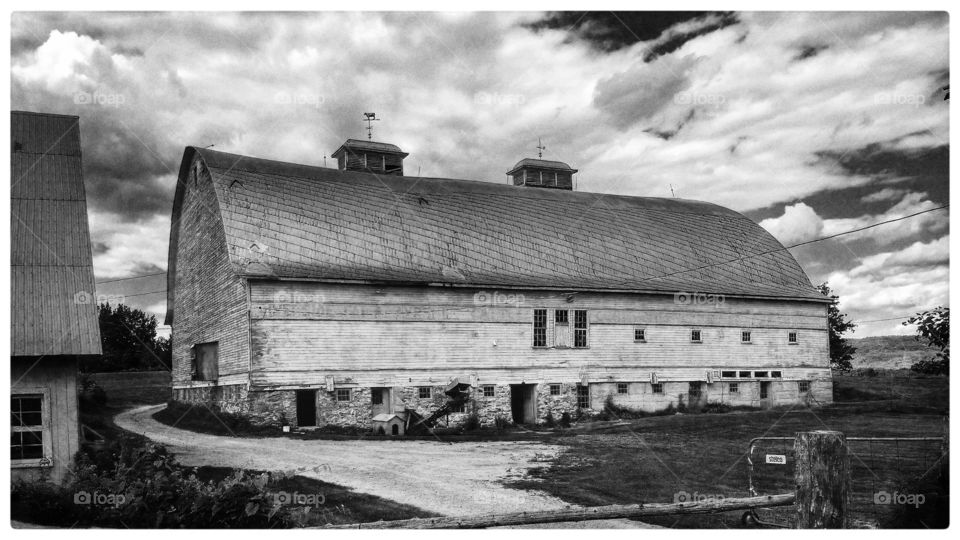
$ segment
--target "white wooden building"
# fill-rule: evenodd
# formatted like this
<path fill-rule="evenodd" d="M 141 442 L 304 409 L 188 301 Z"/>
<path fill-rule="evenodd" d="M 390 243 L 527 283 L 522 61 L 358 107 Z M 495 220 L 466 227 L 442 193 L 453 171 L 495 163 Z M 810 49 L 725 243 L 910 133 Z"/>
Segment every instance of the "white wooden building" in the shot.
<path fill-rule="evenodd" d="M 816 404 L 832 400 L 827 324 L 828 299 L 819 294 L 790 253 L 756 223 L 731 210 L 706 202 L 577 192 L 571 189 L 574 170 L 561 162 L 526 159 L 516 165 L 505 183 L 402 176 L 402 152 L 397 146 L 348 141 L 338 151 L 338 169 L 279 162 L 189 147 L 183 157 L 174 204 L 169 256 L 167 324 L 172 324 L 174 399 L 211 402 L 259 421 L 307 426 L 329 424 L 370 426 L 373 416 L 414 410 L 425 415 L 447 402 L 442 390 L 453 380 L 469 390 L 470 400 L 450 418 L 455 422 L 474 412 L 487 424 L 498 416 L 524 423 L 602 409 L 608 399 L 619 405 L 645 410 L 719 402 L 760 407 L 797 402 Z"/>

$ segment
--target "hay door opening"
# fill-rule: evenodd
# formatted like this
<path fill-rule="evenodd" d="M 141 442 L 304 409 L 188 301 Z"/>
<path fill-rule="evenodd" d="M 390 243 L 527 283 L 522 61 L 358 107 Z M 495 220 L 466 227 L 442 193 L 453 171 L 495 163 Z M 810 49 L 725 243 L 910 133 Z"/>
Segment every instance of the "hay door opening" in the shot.
<path fill-rule="evenodd" d="M 315 427 L 317 424 L 317 390 L 298 390 L 296 393 L 296 401 L 297 423 L 297 427 Z"/>

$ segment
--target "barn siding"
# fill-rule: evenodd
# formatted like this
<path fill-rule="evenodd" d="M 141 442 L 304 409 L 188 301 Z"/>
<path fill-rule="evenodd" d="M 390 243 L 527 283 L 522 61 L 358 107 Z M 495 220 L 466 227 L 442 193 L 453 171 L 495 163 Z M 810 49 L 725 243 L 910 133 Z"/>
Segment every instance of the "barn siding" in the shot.
<path fill-rule="evenodd" d="M 11 471 L 12 480 L 34 481 L 46 477 L 51 481 L 60 484 L 67 480 L 73 461 L 74 454 L 80 449 L 80 438 L 78 420 L 78 401 L 77 386 L 78 364 L 76 357 L 70 356 L 50 356 L 46 357 L 12 357 L 11 394 L 32 393 L 36 390 L 43 389 L 49 402 L 44 406 L 49 415 L 44 421 L 49 421 L 50 449 L 52 460 L 50 468 L 23 467 L 13 464 Z"/>
<path fill-rule="evenodd" d="M 247 381 L 249 364 L 246 290 L 230 264 L 216 196 L 208 173 L 195 162 L 186 184 L 179 221 L 173 225 L 179 228 L 177 251 L 178 258 L 175 270 L 174 312 L 176 317 L 172 328 L 173 356 L 172 378 L 174 386 L 205 386 L 204 382 L 191 383 L 192 346 L 201 343 L 218 341 L 219 383 L 226 384 Z"/>

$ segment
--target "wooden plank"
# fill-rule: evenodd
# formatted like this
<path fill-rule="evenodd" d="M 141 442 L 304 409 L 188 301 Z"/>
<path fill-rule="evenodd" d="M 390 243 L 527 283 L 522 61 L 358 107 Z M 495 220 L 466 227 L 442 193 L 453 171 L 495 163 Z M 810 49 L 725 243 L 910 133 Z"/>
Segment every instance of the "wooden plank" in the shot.
<path fill-rule="evenodd" d="M 844 434 L 834 431 L 798 432 L 795 439 L 795 453 L 796 457 L 795 474 L 797 513 L 797 528 L 847 528 L 848 522 L 847 509 L 850 503 L 850 460 Z"/>
<path fill-rule="evenodd" d="M 658 516 L 675 515 L 706 514 L 748 509 L 788 506 L 794 504 L 795 497 L 793 493 L 742 498 L 731 498 L 707 501 L 675 503 L 658 503 L 627 505 L 615 505 L 569 509 L 462 517 L 418 518 L 405 520 L 385 521 L 329 526 L 321 528 L 346 529 L 475 529 L 495 527 L 507 527 L 523 525 L 610 519 L 633 519 Z"/>

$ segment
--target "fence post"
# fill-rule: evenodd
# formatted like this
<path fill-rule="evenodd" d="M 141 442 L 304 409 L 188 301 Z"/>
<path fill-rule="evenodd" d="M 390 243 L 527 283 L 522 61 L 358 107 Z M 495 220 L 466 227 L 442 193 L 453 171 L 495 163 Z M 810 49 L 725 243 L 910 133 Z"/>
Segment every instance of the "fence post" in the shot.
<path fill-rule="evenodd" d="M 850 462 L 845 437 L 841 432 L 831 431 L 798 432 L 795 441 L 795 456 L 796 504 L 798 515 L 797 528 L 843 528 L 847 527 L 850 481 Z"/>

